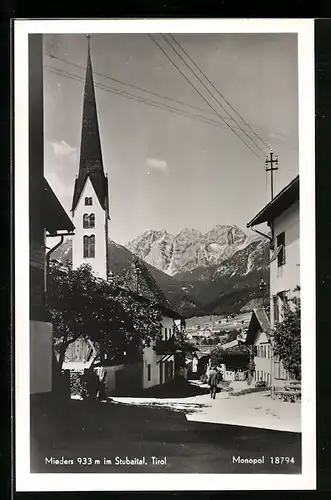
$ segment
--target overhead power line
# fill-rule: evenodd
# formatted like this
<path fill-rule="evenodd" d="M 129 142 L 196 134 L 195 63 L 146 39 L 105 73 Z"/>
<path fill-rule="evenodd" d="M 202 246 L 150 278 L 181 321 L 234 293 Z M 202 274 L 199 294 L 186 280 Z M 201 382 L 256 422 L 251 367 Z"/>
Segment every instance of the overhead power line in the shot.
<path fill-rule="evenodd" d="M 176 68 L 182 75 L 185 79 L 208 105 L 222 120 L 235 134 L 246 146 L 253 154 L 259 158 L 261 158 L 259 154 L 254 151 L 251 147 L 234 129 L 215 109 L 203 95 L 195 86 L 185 74 L 179 67 L 171 58 L 160 45 L 153 37 L 151 34 L 148 34 L 151 39 L 155 45 L 159 46 L 158 47 L 167 58 Z"/>
<path fill-rule="evenodd" d="M 188 68 L 204 87 L 206 90 L 210 95 L 222 108 L 227 114 L 234 122 L 237 126 L 246 136 L 254 145 L 258 149 L 264 154 L 266 153 L 263 150 L 247 133 L 240 125 L 231 115 L 226 109 L 220 101 L 213 94 L 207 86 L 203 81 L 192 69 L 187 63 L 183 57 L 180 54 L 167 39 L 162 33 L 161 35 L 166 42 L 171 48 L 178 56 L 183 62 L 187 68 Z"/>
<path fill-rule="evenodd" d="M 209 110 L 178 100 L 168 97 L 156 92 L 152 91 L 146 89 L 123 81 L 95 71 L 93 71 L 93 74 L 120 84 L 126 86 L 130 87 L 136 90 L 167 100 L 196 110 L 201 111 L 213 116 L 216 114 Z M 72 62 L 49 53 L 48 52 L 47 56 L 53 59 L 55 59 L 78 68 L 85 71 L 86 68 L 82 66 Z"/>
<path fill-rule="evenodd" d="M 178 115 L 199 121 L 216 127 L 227 128 L 224 124 L 218 121 L 210 119 L 206 117 L 167 105 L 168 104 L 161 103 L 145 98 L 140 97 L 130 93 L 113 88 L 97 82 L 95 82 L 95 86 L 105 91 L 113 93 L 122 97 L 130 99 L 158 108 L 171 112 Z M 53 73 L 66 78 L 83 83 L 85 78 L 66 71 L 46 65 L 44 65 L 47 70 Z"/>
<path fill-rule="evenodd" d="M 236 114 L 251 131 L 268 149 L 271 149 L 269 145 L 263 140 L 245 120 L 228 101 L 220 91 L 210 80 L 197 64 L 195 62 L 183 48 L 180 44 L 172 34 L 169 34 L 170 36 L 192 63 L 204 77 L 208 82 L 226 103 Z"/>

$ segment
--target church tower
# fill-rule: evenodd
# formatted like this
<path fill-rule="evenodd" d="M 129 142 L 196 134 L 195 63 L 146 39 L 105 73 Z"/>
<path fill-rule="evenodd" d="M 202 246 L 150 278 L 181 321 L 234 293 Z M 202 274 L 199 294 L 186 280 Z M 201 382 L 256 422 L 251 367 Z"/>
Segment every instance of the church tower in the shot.
<path fill-rule="evenodd" d="M 109 209 L 108 179 L 104 172 L 100 138 L 90 49 L 90 36 L 88 35 L 88 47 L 87 64 L 83 108 L 81 136 L 80 159 L 78 176 L 76 177 L 71 210 L 76 233 L 73 237 L 72 258 L 74 270 L 83 264 L 89 264 L 95 274 L 102 278 L 107 280 L 108 246 L 108 231 Z"/>

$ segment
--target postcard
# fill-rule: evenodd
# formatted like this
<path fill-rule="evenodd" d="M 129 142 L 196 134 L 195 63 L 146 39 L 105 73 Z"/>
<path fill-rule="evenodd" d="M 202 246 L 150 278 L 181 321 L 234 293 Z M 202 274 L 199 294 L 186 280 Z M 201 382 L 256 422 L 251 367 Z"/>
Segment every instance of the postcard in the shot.
<path fill-rule="evenodd" d="M 316 489 L 315 384 L 314 31 L 313 20 L 198 20 L 145 20 L 16 20 L 14 24 L 15 134 L 15 463 L 17 491 L 302 490 Z"/>

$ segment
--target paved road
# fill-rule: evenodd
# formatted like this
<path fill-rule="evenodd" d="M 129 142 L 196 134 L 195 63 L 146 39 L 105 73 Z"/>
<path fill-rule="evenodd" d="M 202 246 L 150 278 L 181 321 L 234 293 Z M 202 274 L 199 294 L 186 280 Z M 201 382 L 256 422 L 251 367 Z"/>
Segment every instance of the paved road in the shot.
<path fill-rule="evenodd" d="M 117 472 L 130 472 L 212 473 L 301 473 L 301 436 L 297 433 L 281 432 L 262 429 L 188 421 L 183 412 L 176 412 L 161 408 L 148 408 L 111 403 L 88 403 L 80 401 L 72 401 L 60 404 L 50 403 L 42 399 L 31 401 L 31 472 Z M 272 464 L 272 457 L 288 457 L 294 463 Z M 136 462 L 141 459 L 142 463 L 116 465 L 119 459 L 125 460 L 127 458 Z M 255 459 L 264 461 L 256 464 L 239 463 L 239 459 Z M 166 462 L 157 463 L 151 457 L 155 457 Z M 56 464 L 62 460 L 72 461 L 72 463 Z"/>

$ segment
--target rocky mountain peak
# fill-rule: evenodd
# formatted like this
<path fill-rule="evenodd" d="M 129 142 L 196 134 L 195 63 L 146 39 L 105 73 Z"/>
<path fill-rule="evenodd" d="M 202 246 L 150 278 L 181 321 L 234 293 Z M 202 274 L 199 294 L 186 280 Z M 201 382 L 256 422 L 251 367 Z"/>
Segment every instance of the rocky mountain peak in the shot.
<path fill-rule="evenodd" d="M 191 270 L 197 267 L 203 267 L 220 264 L 220 263 L 248 245 L 254 240 L 246 235 L 247 234 L 235 225 L 225 225 L 219 224 L 212 229 L 204 233 L 194 228 L 185 228 L 174 236 L 165 231 L 154 230 L 144 232 L 142 235 L 128 243 L 126 246 L 131 252 L 137 255 L 153 266 L 172 276 L 176 274 Z"/>

